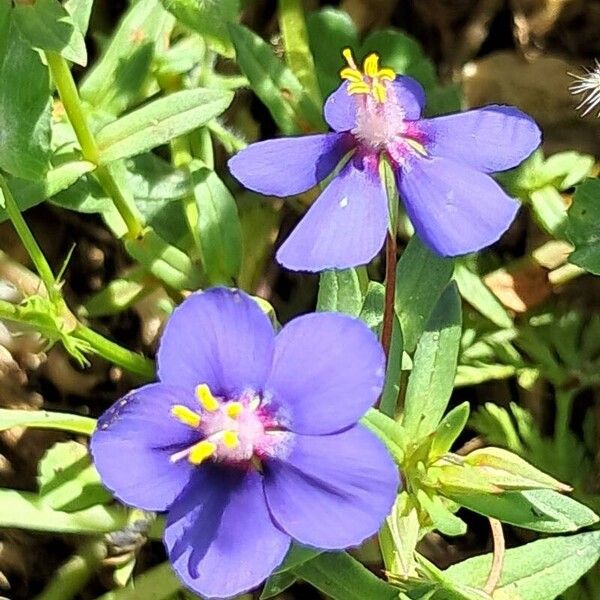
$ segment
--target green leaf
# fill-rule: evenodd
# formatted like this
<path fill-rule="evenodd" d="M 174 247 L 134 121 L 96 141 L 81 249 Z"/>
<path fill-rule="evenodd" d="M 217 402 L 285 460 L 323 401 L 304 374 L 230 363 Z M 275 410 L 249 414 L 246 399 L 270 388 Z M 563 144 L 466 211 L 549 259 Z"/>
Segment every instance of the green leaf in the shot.
<path fill-rule="evenodd" d="M 320 109 L 309 100 L 297 78 L 287 66 L 275 56 L 274 52 L 264 40 L 244 26 L 233 24 L 228 27 L 235 47 L 238 66 L 249 82 L 252 89 L 269 110 L 278 127 L 287 135 L 313 128 L 323 128 L 323 124 Z"/>
<path fill-rule="evenodd" d="M 32 181 L 16 178 L 8 178 L 7 182 L 11 191 L 20 210 L 24 211 L 51 198 L 71 186 L 82 177 L 94 169 L 95 165 L 86 161 L 70 161 L 62 164 L 49 170 L 42 181 Z M 5 210 L 0 206 L 0 223 L 8 218 Z"/>
<path fill-rule="evenodd" d="M 447 453 L 462 432 L 468 421 L 470 410 L 470 406 L 468 402 L 464 402 L 454 408 L 446 414 L 437 427 L 435 433 L 430 453 L 431 458 L 435 459 Z"/>
<path fill-rule="evenodd" d="M 378 282 L 373 281 L 369 281 L 366 293 L 362 307 L 358 316 L 377 335 L 379 335 L 383 321 L 385 290 L 384 285 Z"/>
<path fill-rule="evenodd" d="M 55 429 L 87 435 L 91 435 L 96 427 L 96 420 L 88 417 L 66 413 L 62 413 L 45 411 L 35 411 L 11 409 L 0 409 L 0 431 L 8 429 L 12 427 L 27 427 L 36 428 Z"/>
<path fill-rule="evenodd" d="M 339 312 L 358 317 L 363 307 L 365 296 L 364 290 L 366 281 L 366 273 L 361 267 L 342 270 L 330 270 L 322 272 L 319 279 L 319 289 L 317 303 L 317 311 Z"/>
<path fill-rule="evenodd" d="M 328 7 L 312 13 L 307 18 L 307 27 L 310 45 L 314 58 L 319 85 L 324 98 L 332 93 L 340 84 L 339 70 L 343 66 L 344 62 L 341 52 L 346 46 L 355 50 L 358 45 L 358 37 L 354 23 L 346 12 Z"/>
<path fill-rule="evenodd" d="M 0 87 L 0 168 L 17 177 L 30 180 L 36 180 L 43 177 L 49 166 L 50 143 L 51 107 L 49 75 L 47 69 L 42 63 L 40 57 L 21 36 L 14 21 L 10 16 L 10 2 L 0 2 L 0 79 L 3 83 Z"/>
<path fill-rule="evenodd" d="M 395 314 L 393 320 L 391 343 L 386 368 L 386 372 L 380 406 L 381 411 L 391 417 L 395 416 L 400 390 L 401 379 L 403 374 L 403 361 L 405 357 L 403 345 L 404 343 L 400 324 Z"/>
<path fill-rule="evenodd" d="M 283 593 L 287 589 L 299 580 L 295 574 L 289 571 L 281 572 L 282 573 L 277 572 L 271 575 L 266 581 L 260 595 L 259 600 L 267 600 Z"/>
<path fill-rule="evenodd" d="M 130 113 L 107 125 L 98 132 L 97 137 L 101 163 L 107 163 L 120 159 L 140 154 L 200 127 L 226 110 L 233 98 L 232 92 L 211 89 L 197 88 L 178 92 L 154 101 Z"/>
<path fill-rule="evenodd" d="M 95 600 L 171 600 L 178 591 L 183 587 L 183 583 L 178 579 L 173 570 L 169 561 L 166 561 L 136 576 L 134 587 L 128 587 L 108 592 Z"/>
<path fill-rule="evenodd" d="M 174 19 L 160 4 L 159 0 L 142 0 L 132 4 L 114 33 L 101 58 L 85 78 L 80 89 L 81 98 L 92 105 L 115 115 L 121 113 L 133 104 L 148 95 L 150 91 L 149 83 L 152 63 L 157 45 L 163 44 L 172 27 Z"/>
<path fill-rule="evenodd" d="M 229 58 L 233 58 L 235 54 L 227 26 L 237 18 L 240 8 L 240 0 L 221 0 L 217 1 L 211 0 L 161 0 L 164 7 L 185 25 L 202 36 L 213 50 Z"/>
<path fill-rule="evenodd" d="M 294 569 L 296 575 L 305 580 L 322 592 L 335 600 L 363 600 L 370 598 L 381 600 L 396 600 L 398 596 L 398 590 L 375 576 L 359 562 L 343 551 L 336 553 L 324 553 Z"/>
<path fill-rule="evenodd" d="M 190 258 L 183 252 L 177 248 L 168 244 L 151 229 L 147 229 L 140 239 L 125 239 L 125 247 L 127 252 L 154 275 L 172 288 L 178 290 L 196 290 L 201 286 L 203 275 L 199 268 L 193 264 Z"/>
<path fill-rule="evenodd" d="M 111 494 L 103 487 L 98 473 L 91 463 L 87 448 L 83 445 L 74 441 L 69 441 L 56 444 L 45 453 L 38 466 L 38 481 L 40 488 L 40 499 L 53 509 L 71 512 L 84 509 L 97 504 L 104 504 L 111 500 Z"/>
<path fill-rule="evenodd" d="M 398 263 L 397 272 L 395 302 L 395 310 L 402 328 L 405 351 L 411 354 L 415 351 L 418 340 L 441 294 L 450 280 L 453 270 L 453 263 L 452 259 L 441 258 L 426 248 L 417 236 L 413 236 Z"/>
<path fill-rule="evenodd" d="M 471 271 L 466 265 L 459 263 L 455 265 L 454 273 L 454 277 L 461 295 L 464 299 L 482 314 L 495 324 L 502 328 L 509 328 L 513 326 L 512 320 L 505 309 L 497 298 L 483 282 L 479 276 Z"/>
<path fill-rule="evenodd" d="M 530 195 L 530 200 L 534 215 L 540 226 L 555 237 L 564 238 L 567 219 L 567 205 L 558 191 L 552 185 L 548 185 L 536 190 L 532 191 Z"/>
<path fill-rule="evenodd" d="M 444 413 L 453 390 L 461 335 L 461 324 L 462 320 L 460 299 L 456 285 L 452 282 L 441 295 L 420 339 L 414 356 L 412 372 L 409 377 L 405 401 L 405 408 L 402 422 L 410 439 L 417 439 L 430 433 L 436 428 Z"/>
<path fill-rule="evenodd" d="M 94 0 L 66 0 L 64 7 L 71 17 L 73 23 L 83 36 L 85 36 L 87 32 Z"/>
<path fill-rule="evenodd" d="M 144 281 L 148 278 L 144 269 L 139 269 L 131 273 L 125 278 L 121 278 L 111 281 L 108 285 L 98 292 L 90 297 L 85 303 L 83 311 L 85 316 L 94 318 L 117 314 L 127 309 L 156 289 L 157 286 L 153 286 L 151 282 Z"/>
<path fill-rule="evenodd" d="M 566 151 L 557 153 L 547 159 L 538 171 L 538 176 L 542 183 L 550 183 L 560 190 L 568 189 L 586 177 L 590 175 L 596 162 L 593 156 L 572 151 Z"/>
<path fill-rule="evenodd" d="M 208 280 L 214 284 L 220 283 L 231 284 L 237 281 L 242 261 L 242 240 L 241 227 L 235 200 L 227 187 L 214 171 L 205 167 L 201 167 L 196 171 L 192 165 L 192 179 L 198 214 L 199 239 L 202 250 L 203 262 Z"/>
<path fill-rule="evenodd" d="M 499 584 L 494 593 L 493 598 L 499 600 L 553 600 L 573 584 L 597 562 L 600 557 L 600 532 L 589 532 L 575 535 L 538 540 L 520 547 L 508 549 L 505 555 Z M 491 553 L 465 560 L 447 569 L 444 574 L 457 583 L 480 587 L 484 586 L 490 571 L 493 558 Z"/>
<path fill-rule="evenodd" d="M 433 526 L 442 533 L 449 536 L 457 536 L 464 535 L 467 530 L 467 526 L 465 522 L 450 511 L 440 496 L 434 494 L 430 496 L 423 490 L 417 490 L 416 496 L 418 501 L 421 506 L 430 516 Z"/>
<path fill-rule="evenodd" d="M 600 518 L 591 510 L 570 497 L 562 495 L 552 490 L 533 490 L 518 492 L 507 492 L 495 495 L 493 494 L 448 492 L 444 489 L 444 495 L 463 506 L 486 516 L 490 516 L 510 524 L 540 532 L 553 533 L 570 532 L 596 523 Z"/>
<path fill-rule="evenodd" d="M 404 434 L 401 426 L 392 418 L 375 408 L 371 408 L 361 419 L 361 424 L 381 439 L 388 449 L 390 453 L 400 465 L 404 459 L 404 453 L 397 440 Z"/>
<path fill-rule="evenodd" d="M 97 505 L 86 509 L 73 512 L 67 512 L 54 510 L 35 494 L 7 489 L 0 489 L 0 527 L 14 527 L 27 530 L 75 534 L 95 534 L 109 532 L 123 528 L 127 523 L 127 511 L 119 507 Z"/>
<path fill-rule="evenodd" d="M 567 235 L 575 247 L 575 251 L 569 257 L 570 262 L 581 267 L 594 274 L 600 275 L 600 179 L 588 179 L 577 187 L 572 204 L 568 211 L 568 222 Z"/>
<path fill-rule="evenodd" d="M 83 66 L 87 65 L 87 54 L 83 35 L 79 28 L 75 27 L 71 16 L 58 0 L 37 0 L 32 4 L 17 3 L 14 9 L 15 22 L 21 33 L 29 42 L 33 48 L 45 51 L 53 51 L 58 53 L 68 60 Z"/>

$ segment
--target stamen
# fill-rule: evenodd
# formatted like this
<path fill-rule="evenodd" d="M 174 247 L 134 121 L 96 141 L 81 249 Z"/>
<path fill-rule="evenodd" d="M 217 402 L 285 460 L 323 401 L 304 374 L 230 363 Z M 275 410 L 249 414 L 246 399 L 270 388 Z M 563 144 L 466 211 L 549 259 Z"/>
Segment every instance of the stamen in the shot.
<path fill-rule="evenodd" d="M 186 406 L 182 405 L 173 405 L 170 411 L 172 416 L 178 419 L 180 422 L 193 428 L 196 428 L 200 425 L 201 419 L 200 415 L 196 413 Z"/>
<path fill-rule="evenodd" d="M 225 446 L 230 449 L 236 448 L 239 444 L 239 437 L 236 431 L 229 430 L 225 430 L 222 435 L 222 439 Z"/>
<path fill-rule="evenodd" d="M 214 454 L 217 448 L 216 444 L 210 441 L 206 440 L 202 440 L 196 444 L 191 448 L 189 452 L 188 457 L 189 462 L 195 465 L 199 465 Z"/>
<path fill-rule="evenodd" d="M 371 53 L 364 59 L 362 71 L 358 68 L 354 59 L 350 48 L 345 48 L 342 53 L 348 65 L 340 70 L 340 77 L 349 82 L 347 89 L 348 94 L 352 95 L 357 94 L 369 94 L 379 103 L 384 103 L 387 99 L 387 89 L 384 82 L 394 80 L 396 76 L 395 72 L 390 68 L 385 67 L 381 68 L 379 65 L 380 56 L 376 53 Z"/>
<path fill-rule="evenodd" d="M 228 416 L 233 419 L 237 419 L 242 412 L 244 408 L 243 404 L 239 402 L 235 401 L 227 404 L 225 408 L 225 411 Z"/>
<path fill-rule="evenodd" d="M 210 412 L 214 412 L 219 408 L 219 404 L 218 400 L 214 397 L 207 384 L 200 384 L 196 389 L 196 394 L 200 403 L 204 409 Z"/>

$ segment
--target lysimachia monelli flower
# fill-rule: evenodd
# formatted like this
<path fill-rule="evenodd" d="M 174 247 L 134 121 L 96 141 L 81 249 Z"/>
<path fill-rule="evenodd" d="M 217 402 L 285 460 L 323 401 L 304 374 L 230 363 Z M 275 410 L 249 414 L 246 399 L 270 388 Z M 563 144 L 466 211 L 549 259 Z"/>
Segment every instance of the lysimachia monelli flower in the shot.
<path fill-rule="evenodd" d="M 385 157 L 393 168 L 400 197 L 418 235 L 429 247 L 442 256 L 455 256 L 478 250 L 495 242 L 513 221 L 519 206 L 488 174 L 517 166 L 540 145 L 541 131 L 531 118 L 514 107 L 494 105 L 430 119 L 421 117 L 426 97 L 419 83 L 410 77 L 398 76 L 389 68 L 380 68 L 377 54 L 367 56 L 360 71 L 349 51 L 343 53 L 349 65 L 339 73 L 345 81 L 325 100 L 324 115 L 334 133 L 275 139 L 252 144 L 229 160 L 229 167 L 234 176 L 248 188 L 267 195 L 288 196 L 300 193 L 318 184 L 334 171 L 342 159 L 348 159 L 279 250 L 276 257 L 281 264 L 292 270 L 318 271 L 331 268 L 347 268 L 369 262 L 381 250 L 387 230 L 387 197 L 378 169 L 380 158 Z"/>
<path fill-rule="evenodd" d="M 361 321 L 335 313 L 310 314 L 293 320 L 276 335 L 269 320 L 249 296 L 218 288 L 190 296 L 176 309 L 167 324 L 158 353 L 158 382 L 136 389 L 115 404 L 100 419 L 91 441 L 92 458 L 104 482 L 123 503 L 151 511 L 167 511 L 164 541 L 174 569 L 189 588 L 207 598 L 227 598 L 258 586 L 283 560 L 292 540 L 317 548 L 340 549 L 357 545 L 376 532 L 391 508 L 399 486 L 398 470 L 382 443 L 357 422 L 382 391 L 385 359 L 378 340 Z"/>

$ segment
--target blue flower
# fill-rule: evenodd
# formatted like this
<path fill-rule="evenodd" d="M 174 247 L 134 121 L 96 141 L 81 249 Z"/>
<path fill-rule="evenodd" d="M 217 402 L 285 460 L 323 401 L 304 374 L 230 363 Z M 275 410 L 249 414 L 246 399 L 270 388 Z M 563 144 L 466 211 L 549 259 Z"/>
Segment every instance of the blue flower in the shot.
<path fill-rule="evenodd" d="M 385 157 L 393 168 L 400 197 L 418 235 L 433 251 L 443 256 L 455 256 L 475 251 L 494 243 L 514 220 L 519 206 L 488 174 L 515 167 L 533 152 L 541 143 L 541 131 L 531 118 L 514 107 L 493 105 L 460 113 L 431 118 L 421 118 L 426 96 L 419 83 L 409 77 L 397 76 L 391 69 L 380 68 L 378 56 L 372 53 L 364 61 L 362 71 L 358 69 L 348 49 L 343 53 L 349 65 L 340 72 L 344 82 L 325 102 L 324 115 L 334 133 L 269 140 L 252 144 L 229 160 L 229 167 L 233 175 L 248 188 L 267 195 L 288 196 L 300 193 L 318 184 L 333 172 L 343 158 L 349 158 L 278 251 L 277 260 L 288 269 L 318 271 L 333 268 L 341 269 L 367 263 L 379 252 L 385 239 L 387 224 L 387 197 L 378 169 L 380 157 Z"/>
<path fill-rule="evenodd" d="M 101 418 L 90 443 L 94 462 L 105 484 L 123 503 L 151 511 L 167 511 L 164 541 L 175 571 L 188 587 L 207 598 L 228 598 L 258 586 L 283 560 L 292 541 L 323 549 L 340 549 L 356 545 L 376 532 L 392 506 L 400 482 L 397 468 L 381 442 L 356 422 L 376 400 L 383 386 L 384 356 L 377 339 L 362 322 L 336 313 L 311 314 L 292 320 L 276 336 L 270 322 L 253 300 L 243 293 L 217 288 L 188 297 L 169 319 L 158 352 L 158 382 L 136 389 L 113 405 Z"/>

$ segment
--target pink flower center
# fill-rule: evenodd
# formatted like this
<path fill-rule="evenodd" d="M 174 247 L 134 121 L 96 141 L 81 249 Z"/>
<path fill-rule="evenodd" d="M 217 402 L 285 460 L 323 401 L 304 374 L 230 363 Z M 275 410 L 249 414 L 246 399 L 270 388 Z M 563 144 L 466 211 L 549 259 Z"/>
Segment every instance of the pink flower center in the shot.
<path fill-rule="evenodd" d="M 192 409 L 187 406 L 178 404 L 171 407 L 171 416 L 188 426 L 198 431 L 198 442 L 171 455 L 171 461 L 176 462 L 185 458 L 194 465 L 199 465 L 208 460 L 233 464 L 253 464 L 260 469 L 260 460 L 274 454 L 290 435 L 280 428 L 267 409 L 261 405 L 261 399 L 256 393 L 249 391 L 242 394 L 238 399 L 228 400 L 214 396 L 206 384 L 201 384 L 196 389 L 196 395 L 199 403 L 198 410 Z"/>

